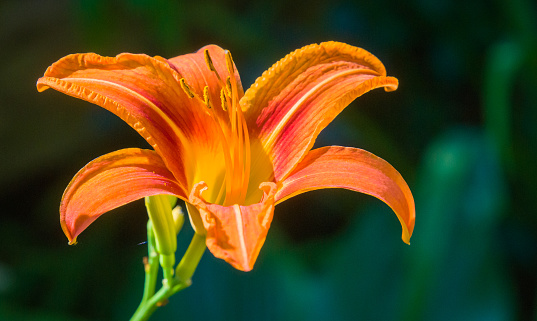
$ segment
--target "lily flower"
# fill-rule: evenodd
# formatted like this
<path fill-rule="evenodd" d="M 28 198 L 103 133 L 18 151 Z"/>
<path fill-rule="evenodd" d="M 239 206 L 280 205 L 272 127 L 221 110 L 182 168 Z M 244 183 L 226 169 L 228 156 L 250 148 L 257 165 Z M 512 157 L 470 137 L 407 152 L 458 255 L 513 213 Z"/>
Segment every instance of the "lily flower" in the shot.
<path fill-rule="evenodd" d="M 248 271 L 252 269 L 271 224 L 275 205 L 304 192 L 325 188 L 342 188 L 371 195 L 385 202 L 396 214 L 402 226 L 402 240 L 408 244 L 413 230 L 415 217 L 414 201 L 409 188 L 400 174 L 386 161 L 366 151 L 357 148 L 332 146 L 311 150 L 317 136 L 339 113 L 357 97 L 375 88 L 384 87 L 386 91 L 395 90 L 399 84 L 396 78 L 386 76 L 385 67 L 376 57 L 363 49 L 336 42 L 325 42 L 304 47 L 289 54 L 262 74 L 245 93 L 230 52 L 211 44 L 194 53 L 167 59 L 139 54 L 122 53 L 114 57 L 104 57 L 93 53 L 68 55 L 50 66 L 36 84 L 39 92 L 50 88 L 96 104 L 114 113 L 138 132 L 154 149 L 128 148 L 109 153 L 92 161 L 79 171 L 65 190 L 60 207 L 61 226 L 70 243 L 75 243 L 79 234 L 104 213 L 127 203 L 144 197 L 162 194 L 173 195 L 185 201 L 195 232 L 206 236 L 206 244 L 213 255 L 226 261 L 239 270 Z"/>

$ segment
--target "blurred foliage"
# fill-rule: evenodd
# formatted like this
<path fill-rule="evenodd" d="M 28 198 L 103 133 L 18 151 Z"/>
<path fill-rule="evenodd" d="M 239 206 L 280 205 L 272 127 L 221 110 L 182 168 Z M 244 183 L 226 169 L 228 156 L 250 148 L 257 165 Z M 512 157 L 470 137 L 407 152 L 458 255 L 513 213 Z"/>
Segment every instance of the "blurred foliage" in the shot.
<path fill-rule="evenodd" d="M 310 192 L 278 205 L 274 223 L 254 271 L 244 274 L 206 253 L 195 275 L 193 286 L 172 298 L 169 305 L 158 310 L 152 320 L 329 320 L 537 320 L 537 165 L 537 3 L 530 0 L 350 1 L 204 1 L 134 0 L 130 1 L 6 0 L 0 2 L 0 166 L 1 210 L 0 229 L 0 320 L 123 320 L 132 314 L 142 296 L 144 244 L 146 215 L 141 201 L 122 207 L 99 219 L 80 239 L 79 245 L 70 248 L 59 226 L 57 210 L 62 191 L 76 171 L 93 158 L 120 148 L 148 146 L 126 125 L 102 109 L 54 92 L 38 94 L 34 84 L 50 64 L 68 53 L 93 51 L 107 56 L 127 51 L 169 57 L 195 51 L 207 43 L 216 43 L 232 51 L 246 88 L 268 67 L 293 49 L 315 42 L 337 40 L 365 48 L 385 62 L 389 74 L 398 78 L 401 86 L 395 93 L 371 92 L 352 103 L 318 139 L 318 146 L 334 144 L 364 148 L 386 159 L 400 171 L 410 185 L 416 199 L 417 219 L 411 247 L 400 241 L 400 226 L 388 207 L 373 198 L 340 189 Z M 179 247 L 185 249 L 192 230 L 180 234 Z"/>

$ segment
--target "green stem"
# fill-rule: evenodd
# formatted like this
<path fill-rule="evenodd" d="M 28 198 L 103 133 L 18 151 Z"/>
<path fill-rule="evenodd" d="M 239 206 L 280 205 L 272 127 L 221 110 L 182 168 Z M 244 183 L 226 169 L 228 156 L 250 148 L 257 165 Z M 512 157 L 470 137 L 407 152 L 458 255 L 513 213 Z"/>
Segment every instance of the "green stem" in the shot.
<path fill-rule="evenodd" d="M 146 276 L 144 286 L 144 293 L 142 303 L 146 301 L 155 294 L 155 290 L 158 272 L 159 260 L 159 256 L 155 249 L 155 238 L 151 221 L 149 220 L 147 225 L 148 247 L 148 255 L 147 264 L 144 264 L 145 274 Z"/>
<path fill-rule="evenodd" d="M 176 277 L 180 282 L 191 283 L 191 278 L 206 248 L 205 237 L 197 233 L 195 233 L 189 246 L 185 254 L 178 265 L 176 269 Z"/>
<path fill-rule="evenodd" d="M 158 268 L 159 264 L 158 254 L 155 250 L 154 243 L 155 245 L 155 239 L 152 224 L 150 219 L 147 224 L 147 235 L 148 257 L 144 261 L 145 279 L 144 286 L 144 290 L 142 299 L 135 313 L 135 315 L 138 313 L 150 298 L 154 296 L 158 272 Z"/>
<path fill-rule="evenodd" d="M 189 286 L 189 285 L 183 283 L 179 283 L 171 287 L 166 284 L 164 284 L 162 288 L 149 299 L 145 304 L 141 305 L 139 309 L 137 309 L 135 313 L 132 317 L 130 321 L 144 321 L 149 319 L 149 318 L 155 311 L 159 306 L 164 304 L 167 299 L 172 295 Z"/>
<path fill-rule="evenodd" d="M 151 257 L 151 250 L 156 253 L 153 246 L 153 242 L 149 241 L 154 234 L 149 235 L 150 225 L 148 222 L 148 246 L 150 249 L 150 256 L 148 260 L 148 269 L 146 265 L 146 280 L 144 290 L 144 295 L 142 301 L 132 317 L 130 321 L 139 321 L 148 320 L 149 318 L 159 306 L 163 305 L 169 297 L 191 285 L 191 278 L 204 253 L 206 247 L 205 242 L 205 237 L 195 233 L 191 242 L 186 252 L 177 267 L 175 277 L 171 277 L 168 272 L 164 278 L 162 287 L 158 292 L 154 292 L 156 281 L 156 276 L 158 273 L 158 255 Z M 155 263 L 157 268 L 152 268 Z"/>

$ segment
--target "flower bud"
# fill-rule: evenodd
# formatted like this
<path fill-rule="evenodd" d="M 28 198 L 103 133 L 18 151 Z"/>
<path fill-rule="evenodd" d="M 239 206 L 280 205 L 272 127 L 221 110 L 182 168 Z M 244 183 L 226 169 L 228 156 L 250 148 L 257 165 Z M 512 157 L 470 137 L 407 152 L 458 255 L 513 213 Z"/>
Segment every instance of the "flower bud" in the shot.
<path fill-rule="evenodd" d="M 184 213 L 182 210 L 181 206 L 176 206 L 172 211 L 173 221 L 174 219 L 175 230 L 176 234 L 178 234 L 182 228 L 185 220 Z"/>
<path fill-rule="evenodd" d="M 174 266 L 175 262 L 175 253 L 177 246 L 175 225 L 172 213 L 172 207 L 169 199 L 167 195 L 156 195 L 144 198 L 148 214 L 152 224 L 156 242 L 156 250 L 160 255 L 160 262 L 164 269 L 166 267 L 170 268 Z"/>

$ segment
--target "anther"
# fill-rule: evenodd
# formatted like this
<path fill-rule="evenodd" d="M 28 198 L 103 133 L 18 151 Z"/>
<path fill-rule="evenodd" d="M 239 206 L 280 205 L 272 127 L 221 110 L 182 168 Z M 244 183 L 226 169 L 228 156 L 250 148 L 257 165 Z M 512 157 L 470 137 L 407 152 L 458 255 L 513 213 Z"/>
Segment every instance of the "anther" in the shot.
<path fill-rule="evenodd" d="M 194 98 L 195 96 L 195 95 L 190 87 L 186 82 L 184 78 L 182 78 L 181 77 L 180 82 L 181 87 L 184 91 L 190 98 Z"/>
<path fill-rule="evenodd" d="M 216 72 L 216 68 L 215 68 L 209 53 L 209 50 L 207 49 L 204 50 L 204 55 L 205 61 L 208 67 L 211 71 Z"/>
<path fill-rule="evenodd" d="M 212 108 L 209 96 L 209 88 L 210 87 L 206 86 L 204 88 L 203 94 L 205 105 L 210 109 Z"/>
<path fill-rule="evenodd" d="M 225 90 L 223 87 L 220 92 L 221 105 L 223 110 L 226 111 L 227 111 L 227 99 L 225 94 Z"/>
<path fill-rule="evenodd" d="M 231 96 L 232 92 L 232 88 L 231 79 L 229 76 L 226 79 L 226 89 L 229 96 Z"/>
<path fill-rule="evenodd" d="M 229 73 L 232 75 L 234 74 L 234 65 L 232 57 L 230 51 L 226 50 L 225 51 L 226 65 Z"/>

